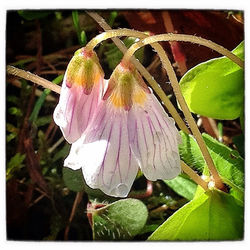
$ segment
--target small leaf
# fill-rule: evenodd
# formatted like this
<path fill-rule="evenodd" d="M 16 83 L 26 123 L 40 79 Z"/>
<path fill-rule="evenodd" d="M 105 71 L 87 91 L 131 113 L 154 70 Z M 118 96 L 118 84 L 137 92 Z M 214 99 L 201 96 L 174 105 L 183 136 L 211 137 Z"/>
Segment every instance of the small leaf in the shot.
<path fill-rule="evenodd" d="M 220 57 L 222 58 L 213 59 L 195 66 L 184 75 L 180 81 L 181 90 L 184 97 L 191 112 L 201 115 L 217 119 L 226 120 L 230 120 L 238 118 L 243 110 L 244 98 L 244 78 L 243 69 L 226 57 Z M 243 42 L 232 52 L 242 59 L 244 56 L 244 44 Z"/>
<path fill-rule="evenodd" d="M 83 46 L 85 46 L 87 42 L 87 39 L 85 31 L 83 31 L 85 30 L 81 31 L 80 35 L 80 39 L 81 43 L 79 43 Z"/>
<path fill-rule="evenodd" d="M 71 190 L 75 192 L 79 192 L 84 190 L 84 186 L 83 175 L 81 170 L 73 170 L 69 168 L 65 167 L 63 169 L 63 179 L 66 186 Z"/>
<path fill-rule="evenodd" d="M 7 180 L 9 180 L 12 176 L 14 172 L 19 170 L 20 169 L 24 166 L 23 163 L 24 160 L 26 156 L 27 155 L 18 153 L 14 155 L 7 164 L 6 175 Z"/>
<path fill-rule="evenodd" d="M 94 211 L 92 216 L 93 226 L 93 238 L 96 240 L 125 240 L 132 239 L 136 235 L 140 233 L 144 226 L 146 222 L 148 216 L 148 212 L 146 207 L 141 201 L 134 199 L 124 199 L 115 202 L 102 208 L 98 209 Z"/>
<path fill-rule="evenodd" d="M 110 14 L 108 22 L 109 26 L 112 27 L 116 18 L 118 14 L 117 11 L 112 11 Z"/>
<path fill-rule="evenodd" d="M 164 182 L 178 194 L 183 197 L 189 200 L 192 200 L 196 191 L 197 187 L 197 184 L 193 182 L 189 177 L 184 174 L 181 174 L 175 178 L 171 180 L 164 180 Z"/>
<path fill-rule="evenodd" d="M 188 241 L 197 240 L 238 240 L 243 238 L 243 227 L 244 209 L 241 202 L 240 203 L 231 196 L 225 193 L 215 190 L 214 190 L 202 194 L 197 198 L 186 204 L 171 216 L 147 239 L 150 240 L 184 240 Z"/>
<path fill-rule="evenodd" d="M 77 32 L 78 32 L 80 28 L 79 23 L 79 18 L 78 11 L 72 11 L 72 17 L 74 26 Z"/>
<path fill-rule="evenodd" d="M 19 131 L 20 130 L 13 125 L 9 123 L 6 123 L 6 130 L 11 133 L 18 133 Z"/>
<path fill-rule="evenodd" d="M 11 141 L 12 140 L 17 137 L 17 134 L 16 133 L 12 133 L 8 135 L 7 134 L 6 139 L 7 143 Z"/>
<path fill-rule="evenodd" d="M 21 109 L 20 109 L 16 107 L 12 107 L 8 109 L 8 113 L 12 115 L 14 115 L 18 117 L 21 117 L 22 115 L 22 113 Z"/>
<path fill-rule="evenodd" d="M 40 110 L 41 109 L 43 104 L 45 100 L 47 95 L 45 91 L 46 90 L 44 90 L 41 95 L 36 102 L 32 112 L 29 119 L 30 122 L 34 122 L 36 121 L 39 114 Z"/>
<path fill-rule="evenodd" d="M 72 16 L 73 22 L 77 35 L 79 44 L 83 46 L 85 46 L 87 41 L 87 40 L 86 36 L 85 31 L 81 31 L 79 20 L 79 16 L 78 11 L 72 11 Z"/>

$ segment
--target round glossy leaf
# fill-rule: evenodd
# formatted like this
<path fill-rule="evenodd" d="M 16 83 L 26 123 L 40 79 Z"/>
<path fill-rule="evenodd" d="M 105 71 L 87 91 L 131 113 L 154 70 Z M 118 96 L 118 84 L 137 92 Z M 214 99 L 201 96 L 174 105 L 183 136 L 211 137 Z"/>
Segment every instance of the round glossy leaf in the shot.
<path fill-rule="evenodd" d="M 244 74 L 243 69 L 226 57 L 220 57 L 222 58 L 213 59 L 195 66 L 184 75 L 180 81 L 181 90 L 184 97 L 191 112 L 201 115 L 217 119 L 228 120 L 235 119 L 239 117 L 243 109 L 244 99 Z M 233 52 L 234 54 L 243 59 L 244 53 L 244 46 L 242 42 Z"/>

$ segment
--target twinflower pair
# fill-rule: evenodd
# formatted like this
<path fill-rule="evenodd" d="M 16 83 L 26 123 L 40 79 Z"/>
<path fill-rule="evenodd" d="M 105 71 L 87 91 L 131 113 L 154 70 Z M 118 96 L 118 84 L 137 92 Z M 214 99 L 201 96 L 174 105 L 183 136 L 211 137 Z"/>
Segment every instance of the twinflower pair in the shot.
<path fill-rule="evenodd" d="M 131 63 L 122 61 L 113 72 L 109 80 L 104 80 L 104 74 L 95 51 L 82 48 L 77 51 L 68 65 L 63 82 L 59 102 L 54 112 L 55 123 L 60 127 L 65 138 L 72 146 L 69 156 L 65 159 L 64 166 L 75 170 L 81 168 L 86 182 L 91 188 L 98 188 L 108 195 L 118 197 L 127 197 L 139 168 L 141 169 L 147 179 L 154 181 L 158 179 L 171 179 L 176 177 L 181 171 L 178 145 L 181 139 L 173 119 L 166 114 L 161 105 L 148 87 L 139 73 Z"/>

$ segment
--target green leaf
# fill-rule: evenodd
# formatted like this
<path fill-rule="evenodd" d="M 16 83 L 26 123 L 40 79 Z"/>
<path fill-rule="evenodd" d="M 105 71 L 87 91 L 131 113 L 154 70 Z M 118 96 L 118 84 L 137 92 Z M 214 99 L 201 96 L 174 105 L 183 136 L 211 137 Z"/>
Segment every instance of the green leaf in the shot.
<path fill-rule="evenodd" d="M 144 226 L 147 220 L 148 214 L 147 208 L 141 201 L 134 199 L 124 199 L 115 202 L 102 208 L 98 209 L 94 211 L 92 216 L 93 226 L 93 236 L 94 240 L 128 240 L 132 238 L 136 235 L 140 233 Z"/>
<path fill-rule="evenodd" d="M 17 134 L 16 133 L 12 133 L 8 135 L 7 134 L 6 139 L 7 143 L 11 141 L 12 140 L 17 137 Z"/>
<path fill-rule="evenodd" d="M 243 238 L 243 228 L 244 210 L 242 204 L 228 194 L 215 190 L 202 194 L 197 198 L 186 204 L 171 216 L 147 239 L 150 240 L 184 240 L 188 241 L 197 240 L 238 240 Z"/>
<path fill-rule="evenodd" d="M 71 190 L 75 192 L 79 192 L 84 190 L 84 186 L 83 177 L 82 171 L 80 169 L 78 170 L 73 170 L 69 168 L 65 167 L 63 169 L 63 179 L 66 186 Z"/>
<path fill-rule="evenodd" d="M 11 133 L 18 133 L 19 131 L 20 130 L 13 125 L 14 124 L 6 123 L 6 130 Z"/>
<path fill-rule="evenodd" d="M 217 119 L 226 120 L 230 120 L 238 118 L 243 110 L 244 98 L 244 74 L 243 69 L 226 57 L 220 57 L 222 58 L 213 59 L 195 66 L 184 75 L 180 81 L 181 90 L 184 97 L 191 112 L 201 115 Z M 244 43 L 242 42 L 237 48 L 233 50 L 234 54 L 243 59 L 244 55 Z"/>
<path fill-rule="evenodd" d="M 55 13 L 54 13 L 57 20 L 62 20 L 63 16 L 62 18 L 62 12 L 60 11 L 55 11 Z"/>
<path fill-rule="evenodd" d="M 74 26 L 77 32 L 80 30 L 79 19 L 78 11 L 72 11 L 72 17 Z"/>
<path fill-rule="evenodd" d="M 80 44 L 83 46 L 85 46 L 87 42 L 87 39 L 85 31 L 84 30 L 80 32 Z"/>
<path fill-rule="evenodd" d="M 65 74 L 60 74 L 62 75 L 59 75 L 54 79 L 51 81 L 55 84 L 60 84 L 62 82 L 64 75 Z"/>
<path fill-rule="evenodd" d="M 81 31 L 79 20 L 79 16 L 78 11 L 72 11 L 72 16 L 73 22 L 77 35 L 79 44 L 83 46 L 85 46 L 87 41 L 87 40 L 86 36 L 85 31 Z"/>
<path fill-rule="evenodd" d="M 43 103 L 44 103 L 47 96 L 47 93 L 44 91 L 46 90 L 44 90 L 41 95 L 36 102 L 32 112 L 29 119 L 30 122 L 34 122 L 36 121 L 41 108 L 42 108 Z"/>
<path fill-rule="evenodd" d="M 239 192 L 243 194 L 244 190 L 244 161 L 243 159 L 236 150 L 234 150 L 219 142 L 207 134 L 203 133 L 202 135 L 209 152 L 220 175 L 225 183 L 235 189 Z M 188 165 L 200 171 L 202 171 L 205 165 L 206 165 L 204 159 L 200 150 L 197 143 L 191 135 L 188 135 L 181 131 L 182 141 L 184 142 L 180 145 L 179 149 L 181 157 Z"/>
<path fill-rule="evenodd" d="M 118 14 L 117 11 L 112 11 L 110 14 L 108 22 L 109 26 L 112 27 L 116 18 Z"/>
<path fill-rule="evenodd" d="M 6 178 L 7 180 L 11 179 L 12 175 L 13 177 L 14 172 L 18 171 L 20 169 L 25 165 L 23 164 L 22 164 L 25 158 L 25 154 L 22 154 L 18 153 L 14 155 L 7 164 L 6 174 Z"/>
<path fill-rule="evenodd" d="M 21 117 L 22 116 L 22 112 L 21 109 L 20 109 L 16 107 L 11 107 L 8 109 L 8 113 L 12 115 L 14 115 L 18 117 Z"/>
<path fill-rule="evenodd" d="M 184 197 L 189 200 L 192 200 L 196 191 L 197 187 L 197 184 L 192 181 L 188 176 L 184 174 L 181 174 L 175 178 L 171 180 L 164 180 L 164 182 L 178 194 L 183 197 Z"/>
<path fill-rule="evenodd" d="M 123 56 L 123 53 L 117 48 L 115 44 L 111 43 L 113 44 L 106 44 L 105 46 L 107 50 L 108 51 L 104 52 L 105 58 L 105 62 L 107 62 L 111 70 L 114 70 L 115 68 L 120 62 Z M 126 46 L 128 48 L 138 40 L 136 38 L 128 37 L 124 39 L 123 42 Z M 135 53 L 136 58 L 141 62 L 143 61 L 144 53 L 144 46 Z"/>
<path fill-rule="evenodd" d="M 34 10 L 30 11 L 31 10 L 19 10 L 18 13 L 20 16 L 29 21 L 37 19 L 39 19 L 47 17 L 51 12 L 52 11 L 43 11 L 37 10 L 39 11 Z"/>

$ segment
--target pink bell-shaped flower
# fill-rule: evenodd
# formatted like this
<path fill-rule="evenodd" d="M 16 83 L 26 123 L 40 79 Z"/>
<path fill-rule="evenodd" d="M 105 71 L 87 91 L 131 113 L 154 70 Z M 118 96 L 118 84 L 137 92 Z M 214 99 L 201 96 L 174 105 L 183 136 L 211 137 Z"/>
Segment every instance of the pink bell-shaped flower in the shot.
<path fill-rule="evenodd" d="M 119 64 L 113 73 L 109 81 L 108 86 L 102 100 L 99 105 L 91 122 L 80 139 L 73 143 L 70 153 L 65 161 L 64 165 L 73 169 L 80 169 L 81 167 L 86 183 L 92 188 L 98 188 L 108 195 L 118 197 L 126 197 L 130 190 L 139 168 L 140 167 L 146 178 L 154 181 L 158 179 L 170 179 L 174 178 L 181 172 L 180 161 L 180 157 L 178 151 L 178 144 L 182 141 L 174 123 L 174 120 L 167 115 L 156 98 L 151 92 L 136 69 L 131 64 L 127 66 Z"/>
<path fill-rule="evenodd" d="M 53 118 L 56 124 L 60 127 L 65 138 L 70 143 L 72 143 L 79 139 L 90 122 L 103 94 L 103 86 L 104 74 L 99 62 L 97 55 L 94 51 L 88 51 L 84 48 L 77 50 L 67 67 L 62 86 L 59 102 L 54 112 Z"/>

